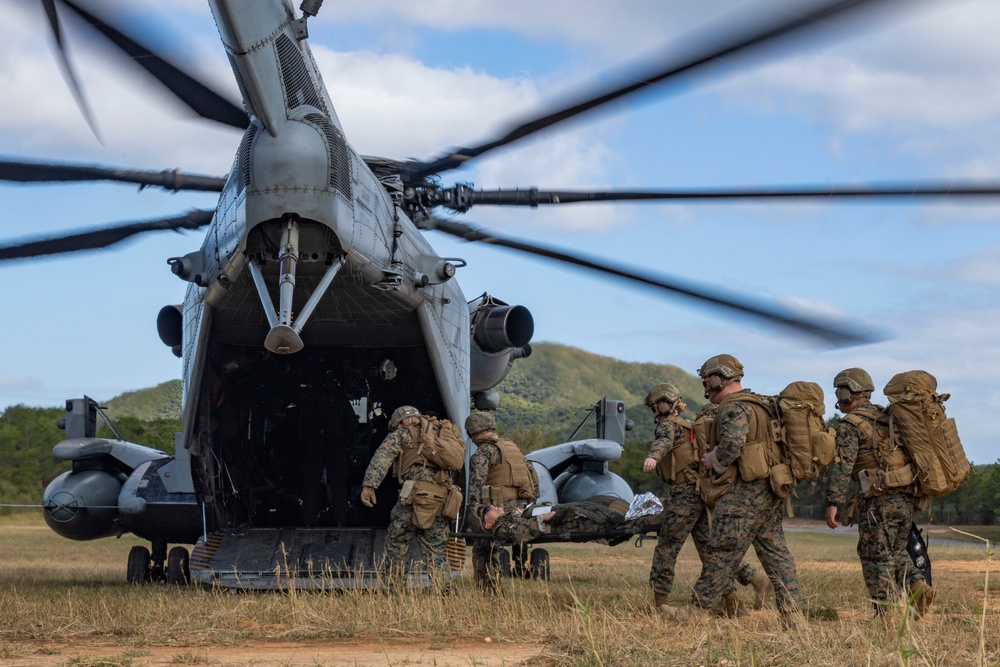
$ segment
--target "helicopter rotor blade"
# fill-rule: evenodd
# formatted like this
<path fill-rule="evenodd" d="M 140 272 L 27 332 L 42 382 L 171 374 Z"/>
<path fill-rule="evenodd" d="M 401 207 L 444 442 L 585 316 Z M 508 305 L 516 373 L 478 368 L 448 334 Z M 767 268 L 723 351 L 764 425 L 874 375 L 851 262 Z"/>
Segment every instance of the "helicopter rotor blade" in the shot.
<path fill-rule="evenodd" d="M 455 195 L 442 198 L 441 205 L 459 212 L 465 212 L 474 205 L 523 206 L 536 207 L 542 205 L 590 202 L 632 201 L 737 200 L 855 198 L 911 197 L 915 198 L 946 197 L 989 197 L 1000 195 L 1000 182 L 915 181 L 911 182 L 888 182 L 854 185 L 812 185 L 709 188 L 679 190 L 540 190 L 536 188 L 516 189 L 474 190 L 464 185 L 457 185 Z"/>
<path fill-rule="evenodd" d="M 192 229 L 197 229 L 210 223 L 214 214 L 213 210 L 195 209 L 183 215 L 163 219 L 128 223 L 115 226 L 85 230 L 50 237 L 36 238 L 0 246 L 0 261 L 16 260 L 48 255 L 102 249 L 139 234 L 157 231 Z"/>
<path fill-rule="evenodd" d="M 476 146 L 453 149 L 450 153 L 428 162 L 410 162 L 404 170 L 405 178 L 412 182 L 418 182 L 429 176 L 453 169 L 492 150 L 509 144 L 568 119 L 671 78 L 696 70 L 702 66 L 720 61 L 736 54 L 741 54 L 754 47 L 768 43 L 818 25 L 831 18 L 864 7 L 871 7 L 896 0 L 828 0 L 807 13 L 782 21 L 754 25 L 750 28 L 727 38 L 702 40 L 705 46 L 683 58 L 678 58 L 645 75 L 628 77 L 628 83 L 596 93 L 592 93 L 573 103 L 513 127 L 500 137 Z"/>
<path fill-rule="evenodd" d="M 201 117 L 243 130 L 249 126 L 249 118 L 244 109 L 238 106 L 200 81 L 169 62 L 136 39 L 127 35 L 123 31 L 86 10 L 77 2 L 70 0 L 60 0 L 69 8 L 159 81 L 179 99 Z"/>
<path fill-rule="evenodd" d="M 226 178 L 183 173 L 177 170 L 145 171 L 59 163 L 44 163 L 9 160 L 0 160 L 0 181 L 7 181 L 25 183 L 49 183 L 109 181 L 137 184 L 141 187 L 160 187 L 174 192 L 188 191 L 221 192 L 226 182 Z"/>
<path fill-rule="evenodd" d="M 92 132 L 99 142 L 103 144 L 96 122 L 76 76 L 64 44 L 62 32 L 58 17 L 55 0 L 42 0 L 42 4 L 49 22 L 59 57 L 60 64 L 67 82 L 78 106 Z"/>
<path fill-rule="evenodd" d="M 712 307 L 719 307 L 815 338 L 835 347 L 869 343 L 883 339 L 880 335 L 859 326 L 844 326 L 831 321 L 810 317 L 773 304 L 767 304 L 747 296 L 727 293 L 717 288 L 698 285 L 660 274 L 656 274 L 625 266 L 499 236 L 493 233 L 450 220 L 434 217 L 421 222 L 421 228 L 434 229 L 471 242 L 479 241 L 558 261 L 692 299 Z"/>

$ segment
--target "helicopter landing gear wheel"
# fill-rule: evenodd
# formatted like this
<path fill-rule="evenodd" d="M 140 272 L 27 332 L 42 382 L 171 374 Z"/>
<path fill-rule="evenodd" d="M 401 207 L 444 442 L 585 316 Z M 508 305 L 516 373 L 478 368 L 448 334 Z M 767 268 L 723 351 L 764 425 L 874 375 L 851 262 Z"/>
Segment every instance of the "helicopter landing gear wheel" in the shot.
<path fill-rule="evenodd" d="M 531 574 L 530 570 L 529 549 L 528 545 L 524 544 L 516 544 L 511 547 L 512 563 L 512 576 L 515 578 L 530 578 Z"/>
<path fill-rule="evenodd" d="M 129 584 L 138 585 L 147 584 L 150 580 L 150 566 L 151 556 L 150 552 L 146 547 L 140 546 L 135 546 L 131 548 L 128 556 L 127 573 L 127 580 Z"/>
<path fill-rule="evenodd" d="M 530 555 L 531 575 L 533 579 L 544 581 L 550 580 L 550 570 L 549 555 L 546 549 L 533 549 Z"/>
<path fill-rule="evenodd" d="M 511 560 L 510 553 L 505 549 L 500 548 L 496 552 L 496 565 L 499 576 L 505 578 L 511 578 L 512 574 Z"/>
<path fill-rule="evenodd" d="M 166 570 L 166 583 L 172 585 L 187 586 L 190 580 L 189 559 L 189 554 L 186 548 L 180 546 L 176 546 L 169 551 Z"/>

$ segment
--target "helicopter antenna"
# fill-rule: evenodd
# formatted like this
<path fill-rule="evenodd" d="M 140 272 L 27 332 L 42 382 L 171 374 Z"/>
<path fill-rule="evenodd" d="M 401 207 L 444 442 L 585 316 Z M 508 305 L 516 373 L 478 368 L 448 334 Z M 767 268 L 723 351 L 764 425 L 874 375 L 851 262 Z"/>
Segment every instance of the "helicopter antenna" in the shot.
<path fill-rule="evenodd" d="M 592 415 L 594 415 L 599 406 L 599 402 L 593 405 L 581 423 L 577 427 L 567 440 L 567 442 L 572 442 L 581 431 L 584 426 Z"/>
<path fill-rule="evenodd" d="M 104 411 L 104 408 L 98 405 L 95 405 L 96 412 L 99 414 L 104 422 L 112 432 L 117 440 L 124 441 L 125 439 L 117 429 L 114 423 Z"/>

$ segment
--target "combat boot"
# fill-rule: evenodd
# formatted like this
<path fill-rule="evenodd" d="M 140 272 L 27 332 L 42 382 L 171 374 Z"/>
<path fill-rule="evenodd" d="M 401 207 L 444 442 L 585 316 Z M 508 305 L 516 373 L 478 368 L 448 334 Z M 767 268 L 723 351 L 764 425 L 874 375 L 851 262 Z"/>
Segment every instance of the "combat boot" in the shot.
<path fill-rule="evenodd" d="M 742 604 L 736 592 L 734 591 L 725 596 L 722 601 L 721 608 L 722 615 L 730 618 L 734 618 L 746 615 L 747 613 Z"/>
<path fill-rule="evenodd" d="M 807 625 L 804 615 L 799 611 L 793 611 L 789 612 L 781 612 L 779 618 L 782 628 L 789 631 L 800 632 L 805 630 Z"/>
<path fill-rule="evenodd" d="M 757 570 L 751 578 L 748 584 L 754 588 L 754 600 L 753 609 L 758 610 L 762 608 L 766 601 L 774 592 L 774 587 L 766 573 L 761 570 Z"/>
<path fill-rule="evenodd" d="M 656 609 L 664 620 L 674 620 L 684 622 L 696 623 L 705 620 L 708 616 L 708 611 L 697 604 L 689 604 L 682 607 L 671 607 L 665 604 L 661 605 Z"/>
<path fill-rule="evenodd" d="M 658 610 L 660 606 L 665 606 L 668 602 L 668 595 L 654 593 L 654 599 L 653 604 L 654 610 Z"/>
<path fill-rule="evenodd" d="M 925 615 L 933 601 L 935 596 L 935 592 L 932 587 L 924 581 L 918 581 L 910 588 L 910 597 L 912 601 L 912 605 L 916 611 L 915 619 L 920 619 Z"/>

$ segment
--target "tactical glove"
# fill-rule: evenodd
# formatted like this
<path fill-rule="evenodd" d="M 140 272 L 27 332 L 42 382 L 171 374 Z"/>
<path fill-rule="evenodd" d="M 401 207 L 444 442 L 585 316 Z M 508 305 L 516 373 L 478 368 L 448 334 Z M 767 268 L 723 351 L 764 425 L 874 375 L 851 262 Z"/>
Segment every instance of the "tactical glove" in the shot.
<path fill-rule="evenodd" d="M 374 488 L 370 487 L 364 487 L 360 497 L 361 497 L 361 502 L 366 506 L 370 508 L 376 504 L 376 497 Z"/>

